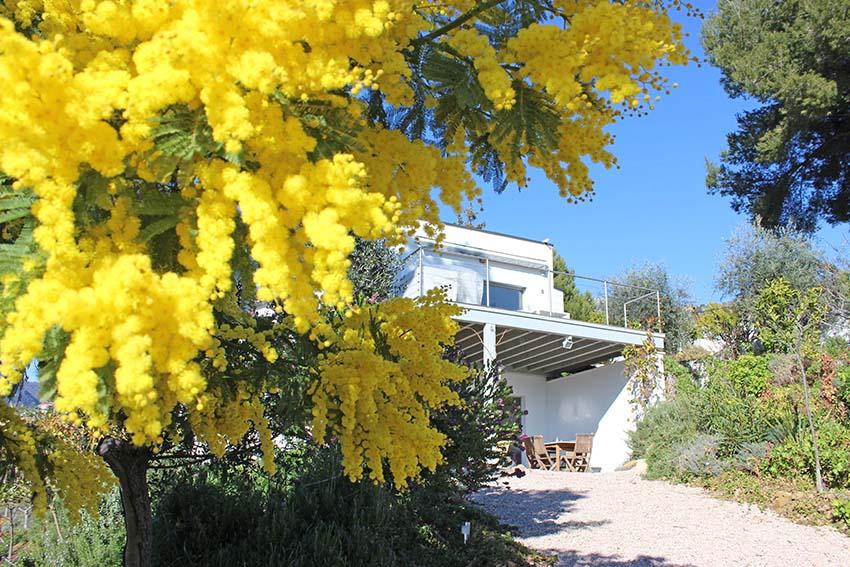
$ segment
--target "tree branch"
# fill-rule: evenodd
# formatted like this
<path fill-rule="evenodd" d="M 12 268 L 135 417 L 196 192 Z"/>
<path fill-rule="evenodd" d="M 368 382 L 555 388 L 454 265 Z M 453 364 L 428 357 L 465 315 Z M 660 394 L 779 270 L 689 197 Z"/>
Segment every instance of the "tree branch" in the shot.
<path fill-rule="evenodd" d="M 479 14 L 503 2 L 505 0 L 489 0 L 479 4 L 474 8 L 463 14 L 456 19 L 425 35 L 411 41 L 410 45 L 415 48 L 431 41 L 441 36 L 458 27 Z"/>

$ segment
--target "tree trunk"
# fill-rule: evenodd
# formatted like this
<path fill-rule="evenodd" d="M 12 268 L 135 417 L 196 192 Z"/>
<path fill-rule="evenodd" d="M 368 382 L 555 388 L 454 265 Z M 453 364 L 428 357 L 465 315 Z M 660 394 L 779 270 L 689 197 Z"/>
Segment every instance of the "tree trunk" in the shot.
<path fill-rule="evenodd" d="M 98 452 L 119 480 L 126 532 L 126 538 L 123 557 L 125 567 L 150 567 L 152 559 L 152 521 L 151 504 L 146 475 L 151 455 L 149 449 L 135 446 L 128 441 L 112 438 L 105 438 L 99 443 Z"/>
<path fill-rule="evenodd" d="M 824 487 L 821 469 L 817 432 L 813 419 L 811 407 L 809 389 L 804 364 L 801 353 L 802 345 L 802 340 L 801 333 L 798 332 L 795 348 L 795 354 L 800 370 L 804 396 L 804 403 L 813 444 L 813 449 L 815 461 L 815 472 L 816 490 L 820 493 L 824 491 Z"/>

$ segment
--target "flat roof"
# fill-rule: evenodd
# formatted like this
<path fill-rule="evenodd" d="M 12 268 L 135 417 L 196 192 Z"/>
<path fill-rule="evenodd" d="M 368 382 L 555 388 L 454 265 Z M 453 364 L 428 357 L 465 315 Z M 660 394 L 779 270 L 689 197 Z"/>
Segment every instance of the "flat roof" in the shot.
<path fill-rule="evenodd" d="M 448 222 L 443 222 L 444 225 L 451 226 L 455 228 L 477 232 L 496 235 L 539 244 L 544 244 L 553 247 L 552 243 L 520 236 L 484 229 L 474 228 Z"/>

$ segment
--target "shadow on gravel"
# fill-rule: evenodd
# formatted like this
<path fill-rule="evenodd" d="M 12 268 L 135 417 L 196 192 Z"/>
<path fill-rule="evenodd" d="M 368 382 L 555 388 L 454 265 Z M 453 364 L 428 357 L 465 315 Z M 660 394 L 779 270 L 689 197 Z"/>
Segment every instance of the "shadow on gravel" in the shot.
<path fill-rule="evenodd" d="M 576 521 L 564 520 L 557 522 L 558 518 L 571 511 L 576 501 L 586 497 L 584 494 L 565 489 L 553 490 L 505 490 L 492 488 L 481 490 L 472 499 L 477 503 L 509 525 L 519 528 L 513 531 L 524 537 L 536 537 L 576 530 L 590 529 L 609 523 L 609 520 L 587 521 Z"/>
<path fill-rule="evenodd" d="M 576 552 L 559 552 L 552 550 L 543 551 L 559 557 L 555 567 L 696 567 L 692 564 L 672 563 L 661 557 L 642 555 L 632 559 L 624 559 L 618 556 L 599 554 L 583 554 Z"/>

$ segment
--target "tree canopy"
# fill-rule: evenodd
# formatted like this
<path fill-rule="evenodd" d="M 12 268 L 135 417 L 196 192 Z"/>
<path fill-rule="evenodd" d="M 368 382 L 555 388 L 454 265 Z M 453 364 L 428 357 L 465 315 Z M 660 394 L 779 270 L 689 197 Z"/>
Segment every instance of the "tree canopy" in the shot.
<path fill-rule="evenodd" d="M 310 388 L 315 440 L 339 437 L 347 475 L 383 480 L 387 469 L 398 486 L 439 462 L 444 436 L 429 426 L 429 410 L 458 400 L 448 384 L 463 377 L 464 370 L 441 357 L 456 332 L 452 309 L 433 294 L 420 300 L 395 299 L 376 305 L 357 305 L 347 272 L 357 237 L 399 244 L 423 222 L 436 233 L 441 205 L 457 212 L 478 193 L 471 171 L 501 187 L 508 183 L 525 184 L 527 167 L 540 167 L 566 197 L 580 199 L 592 190 L 587 161 L 613 165 L 607 126 L 620 117 L 645 111 L 667 84 L 659 68 L 688 61 L 680 30 L 659 3 L 528 0 L 433 2 L 342 0 L 322 2 L 174 0 L 52 2 L 5 0 L 0 5 L 0 163 L 2 181 L 0 396 L 5 395 L 34 357 L 44 361 L 43 394 L 55 400 L 55 409 L 93 431 L 139 447 L 142 457 L 187 439 L 221 452 L 253 431 L 273 468 L 266 406 L 281 392 L 281 377 L 306 364 L 315 379 Z M 300 340 L 310 345 L 309 357 L 298 356 Z M 274 309 L 257 311 L 258 299 Z"/>
<path fill-rule="evenodd" d="M 694 324 L 693 317 L 690 307 L 691 299 L 688 290 L 672 276 L 663 265 L 652 263 L 629 269 L 610 279 L 611 284 L 608 289 L 610 318 L 613 324 L 624 324 L 653 331 L 660 330 L 665 333 L 665 348 L 670 352 L 677 352 L 692 339 Z M 627 303 L 626 310 L 628 320 L 624 321 L 623 305 Z M 659 307 L 660 307 L 660 324 L 658 318 Z M 653 291 L 659 291 L 658 298 Z"/>
<path fill-rule="evenodd" d="M 821 220 L 833 224 L 850 221 L 850 100 L 850 43 L 846 32 L 850 27 L 850 0 L 814 0 L 803 2 L 792 0 L 719 0 L 716 12 L 704 24 L 702 38 L 709 61 L 721 69 L 724 89 L 733 97 L 745 97 L 757 103 L 756 108 L 742 112 L 738 118 L 738 129 L 728 135 L 728 148 L 721 156 L 719 165 L 709 164 L 707 182 L 710 191 L 731 197 L 734 210 L 747 212 L 764 226 L 793 225 L 811 232 Z"/>
<path fill-rule="evenodd" d="M 727 252 L 719 267 L 717 277 L 717 288 L 736 303 L 745 324 L 753 320 L 753 307 L 763 288 L 770 282 L 781 278 L 791 288 L 801 293 L 815 287 L 822 289 L 824 303 L 827 307 L 826 320 L 831 323 L 846 321 L 850 300 L 850 274 L 846 267 L 832 261 L 823 250 L 819 249 L 810 236 L 803 232 L 790 227 L 780 227 L 772 231 L 754 224 L 736 231 L 728 241 Z"/>
<path fill-rule="evenodd" d="M 553 263 L 555 274 L 553 280 L 554 287 L 563 292 L 563 302 L 564 312 L 569 313 L 572 319 L 593 322 L 604 322 L 604 316 L 600 311 L 594 298 L 589 291 L 581 292 L 576 285 L 573 271 L 568 268 L 565 261 L 561 255 L 555 252 Z"/>

